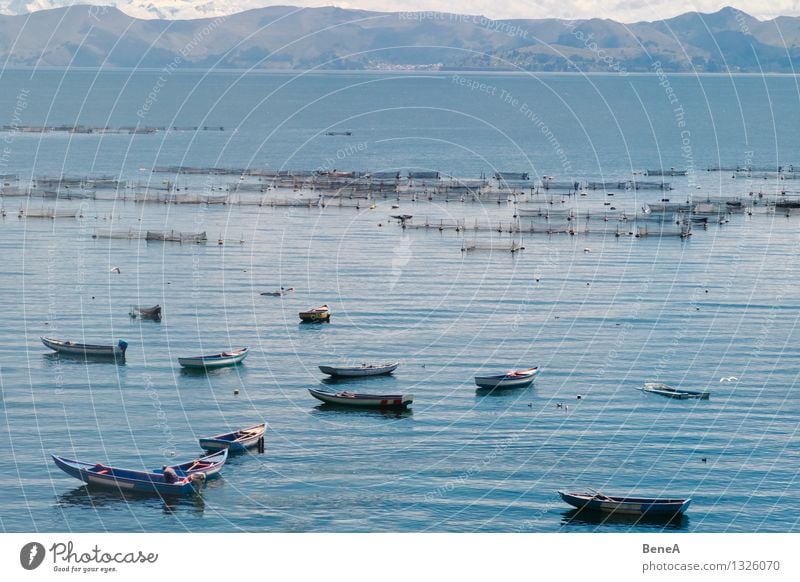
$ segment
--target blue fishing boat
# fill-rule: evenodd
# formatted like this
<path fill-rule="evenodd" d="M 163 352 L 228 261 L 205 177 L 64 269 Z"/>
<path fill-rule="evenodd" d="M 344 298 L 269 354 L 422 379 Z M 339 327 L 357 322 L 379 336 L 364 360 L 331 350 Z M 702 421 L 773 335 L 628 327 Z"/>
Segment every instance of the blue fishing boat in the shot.
<path fill-rule="evenodd" d="M 183 357 L 179 357 L 178 361 L 181 366 L 187 368 L 215 369 L 216 368 L 231 366 L 241 363 L 247 356 L 249 352 L 249 348 L 246 347 L 235 350 L 227 351 L 215 354 L 202 356 Z"/>
<path fill-rule="evenodd" d="M 663 498 L 607 496 L 595 491 L 591 491 L 576 493 L 558 491 L 558 493 L 565 502 L 579 509 L 608 513 L 620 514 L 672 516 L 682 514 L 687 510 L 691 502 L 691 498 Z"/>
<path fill-rule="evenodd" d="M 214 436 L 199 439 L 200 448 L 210 451 L 227 451 L 231 454 L 245 452 L 247 449 L 258 445 L 260 440 L 263 439 L 266 428 L 266 423 L 262 423 L 250 427 Z"/>
<path fill-rule="evenodd" d="M 193 468 L 185 466 L 193 463 L 178 465 L 168 471 L 166 467 L 152 472 L 124 469 L 96 463 L 91 463 L 68 459 L 54 455 L 52 457 L 58 467 L 69 475 L 86 483 L 90 486 L 110 488 L 125 492 L 153 493 L 163 495 L 190 495 L 200 490 L 208 475 L 212 475 L 219 471 L 227 458 L 227 450 L 220 456 L 214 455 L 215 459 L 207 466 Z M 181 469 L 180 475 L 176 467 Z"/>

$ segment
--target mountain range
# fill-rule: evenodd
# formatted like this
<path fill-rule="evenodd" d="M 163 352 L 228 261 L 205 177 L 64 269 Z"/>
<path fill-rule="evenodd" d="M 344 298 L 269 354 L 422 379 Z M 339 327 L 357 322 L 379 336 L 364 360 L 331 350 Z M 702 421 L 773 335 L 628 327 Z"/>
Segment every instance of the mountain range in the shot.
<path fill-rule="evenodd" d="M 195 12 L 210 17 L 175 21 L 174 14 L 160 15 L 152 2 L 130 3 L 151 8 L 148 19 L 137 19 L 114 7 L 77 5 L 40 10 L 30 13 L 0 15 L 0 58 L 5 66 L 96 67 L 311 69 L 393 69 L 572 71 L 599 72 L 695 71 L 706 72 L 794 72 L 794 63 L 800 56 L 800 17 L 780 17 L 763 22 L 730 6 L 712 14 L 690 12 L 670 19 L 626 24 L 604 19 L 568 20 L 549 19 L 493 20 L 481 16 L 427 12 L 387 13 L 329 7 L 311 8 L 272 5 L 225 16 L 214 2 L 192 4 Z M 7 11 L 20 12 L 52 4 L 52 0 L 15 0 L 6 6 Z M 253 1 L 238 0 L 243 7 Z"/>

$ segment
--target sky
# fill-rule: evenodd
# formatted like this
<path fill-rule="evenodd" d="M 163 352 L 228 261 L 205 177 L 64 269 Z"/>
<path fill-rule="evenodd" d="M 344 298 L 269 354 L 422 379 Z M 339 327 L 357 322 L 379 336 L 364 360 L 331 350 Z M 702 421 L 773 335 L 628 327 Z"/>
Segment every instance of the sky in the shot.
<path fill-rule="evenodd" d="M 99 4 L 115 5 L 130 15 L 142 18 L 195 18 L 227 14 L 253 8 L 275 4 L 302 6 L 336 6 L 369 10 L 397 12 L 412 11 L 434 11 L 484 15 L 492 19 L 541 18 L 553 17 L 565 19 L 604 18 L 627 22 L 668 18 L 689 11 L 714 12 L 729 4 L 759 19 L 768 19 L 779 15 L 800 16 L 800 0 L 606 0 L 602 2 L 595 0 L 340 0 L 71 0 L 0 0 L 0 13 L 22 13 L 43 8 L 73 4 Z"/>

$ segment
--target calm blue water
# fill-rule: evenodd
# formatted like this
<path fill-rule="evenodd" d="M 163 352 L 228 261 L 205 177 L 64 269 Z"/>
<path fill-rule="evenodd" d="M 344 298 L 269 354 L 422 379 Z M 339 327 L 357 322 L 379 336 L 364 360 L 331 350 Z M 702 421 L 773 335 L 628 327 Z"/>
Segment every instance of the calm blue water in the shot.
<path fill-rule="evenodd" d="M 0 528 L 4 531 L 653 531 L 665 525 L 576 519 L 554 492 L 561 488 L 692 496 L 693 504 L 685 519 L 665 527 L 690 532 L 797 532 L 798 400 L 798 218 L 757 210 L 695 232 L 693 237 L 527 236 L 525 252 L 461 252 L 462 234 L 404 230 L 387 222 L 393 200 L 380 200 L 375 210 L 138 204 L 128 201 L 85 201 L 82 219 L 17 219 L 18 207 L 52 207 L 55 202 L 5 197 L 0 225 L 0 381 L 5 451 L 0 460 Z M 668 77 L 679 103 L 671 103 L 657 76 L 470 76 L 496 90 L 470 90 L 449 75 L 285 74 L 181 73 L 170 76 L 142 119 L 137 116 L 160 73 L 7 71 L 0 73 L 2 125 L 223 125 L 226 131 L 117 135 L 4 134 L 0 172 L 21 176 L 108 174 L 155 185 L 166 177 L 139 169 L 171 164 L 302 169 L 434 169 L 469 178 L 501 170 L 530 172 L 533 177 L 628 179 L 633 171 L 671 166 L 698 170 L 688 178 L 673 178 L 672 198 L 792 189 L 791 181 L 732 179 L 729 172 L 704 172 L 709 165 L 800 163 L 800 138 L 791 122 L 799 113 L 796 81 L 786 77 Z M 265 454 L 235 458 L 198 498 L 172 502 L 89 491 L 53 466 L 50 453 L 141 469 L 197 456 L 197 437 L 268 420 Z M 403 363 L 393 377 L 344 384 L 347 388 L 415 394 L 413 411 L 402 415 L 325 409 L 305 389 L 321 383 L 318 363 L 391 358 Z M 57 359 L 38 340 L 44 334 L 91 342 L 129 341 L 126 365 Z M 91 238 L 96 228 L 206 230 L 227 244 L 185 245 Z M 403 210 L 418 217 L 510 220 L 510 204 L 403 202 Z M 543 368 L 534 387 L 493 395 L 475 395 L 475 372 L 533 365 Z M 243 344 L 253 349 L 243 366 L 202 375 L 181 373 L 175 358 Z M 671 401 L 634 390 L 646 379 L 713 391 L 710 401 Z M 332 307 L 331 325 L 299 326 L 297 311 L 323 302 Z M 615 206 L 632 212 L 662 192 L 616 193 Z M 130 304 L 164 306 L 161 324 L 128 318 Z M 258 295 L 283 285 L 298 293 L 280 299 Z M 601 194 L 591 193 L 578 204 L 603 209 Z M 220 186 L 231 180 L 214 176 L 206 186 Z M 325 131 L 345 131 L 353 136 L 323 136 Z"/>

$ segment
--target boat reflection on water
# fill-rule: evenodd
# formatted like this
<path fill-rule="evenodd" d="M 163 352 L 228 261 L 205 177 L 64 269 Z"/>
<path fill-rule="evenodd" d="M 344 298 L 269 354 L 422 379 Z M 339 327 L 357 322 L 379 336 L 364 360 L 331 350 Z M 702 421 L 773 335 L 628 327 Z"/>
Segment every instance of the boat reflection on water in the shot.
<path fill-rule="evenodd" d="M 489 397 L 503 397 L 507 398 L 514 397 L 518 398 L 525 393 L 534 391 L 535 385 L 530 383 L 525 385 L 506 387 L 482 388 L 480 387 L 475 389 L 475 394 L 476 398 Z"/>
<path fill-rule="evenodd" d="M 414 416 L 412 408 L 400 409 L 360 408 L 350 406 L 327 403 L 322 403 L 312 408 L 312 414 L 344 414 L 369 417 L 382 416 L 388 418 L 405 418 Z"/>
<path fill-rule="evenodd" d="M 196 515 L 203 514 L 205 507 L 205 502 L 201 494 L 183 497 L 171 496 L 167 498 L 151 494 L 95 488 L 83 485 L 57 497 L 56 504 L 58 508 L 63 509 L 73 507 L 116 510 L 125 509 L 126 505 L 133 503 L 154 509 L 160 509 L 167 514 L 172 514 L 178 511 L 187 510 Z"/>
<path fill-rule="evenodd" d="M 669 516 L 626 514 L 622 513 L 608 513 L 583 509 L 572 509 L 562 513 L 562 529 L 574 528 L 584 530 L 581 526 L 600 526 L 603 531 L 628 531 L 635 527 L 637 532 L 643 529 L 651 529 L 655 531 L 687 531 L 689 524 L 689 517 L 684 514 Z"/>
<path fill-rule="evenodd" d="M 378 385 L 382 382 L 389 382 L 394 383 L 399 380 L 393 375 L 389 375 L 367 376 L 339 377 L 334 376 L 330 377 L 326 377 L 320 380 L 320 383 L 327 385 L 346 384 L 356 382 L 369 382 Z"/>

